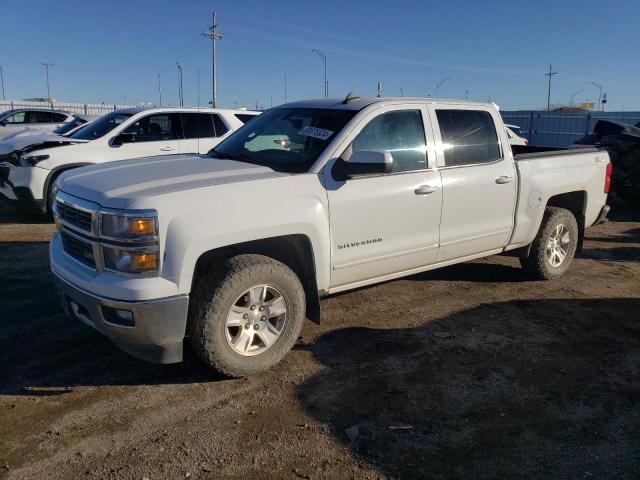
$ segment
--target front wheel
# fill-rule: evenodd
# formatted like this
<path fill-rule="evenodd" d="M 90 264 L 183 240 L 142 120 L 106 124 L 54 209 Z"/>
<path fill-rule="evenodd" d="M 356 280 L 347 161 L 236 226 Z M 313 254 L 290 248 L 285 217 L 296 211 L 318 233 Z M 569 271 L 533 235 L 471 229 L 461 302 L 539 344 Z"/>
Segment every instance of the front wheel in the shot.
<path fill-rule="evenodd" d="M 266 370 L 280 361 L 293 347 L 301 331 L 305 315 L 305 294 L 301 282 L 292 270 L 280 262 L 261 255 L 240 255 L 228 259 L 201 278 L 194 292 L 190 322 L 190 334 L 193 347 L 200 357 L 210 366 L 228 376 L 243 377 Z"/>
<path fill-rule="evenodd" d="M 556 278 L 564 274 L 571 264 L 576 252 L 578 241 L 578 227 L 575 217 L 571 211 L 557 207 L 547 207 L 538 233 L 532 243 L 528 257 L 521 257 L 521 264 L 525 271 L 535 278 L 547 280 Z"/>

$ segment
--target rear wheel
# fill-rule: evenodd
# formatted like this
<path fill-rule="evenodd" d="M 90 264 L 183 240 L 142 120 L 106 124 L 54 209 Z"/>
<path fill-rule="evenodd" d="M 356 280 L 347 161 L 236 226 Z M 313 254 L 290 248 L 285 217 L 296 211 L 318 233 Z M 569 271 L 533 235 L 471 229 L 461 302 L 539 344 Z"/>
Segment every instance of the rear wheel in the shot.
<path fill-rule="evenodd" d="M 571 211 L 557 207 L 547 207 L 538 233 L 532 243 L 528 257 L 521 257 L 521 264 L 525 271 L 535 278 L 547 280 L 559 277 L 564 274 L 571 264 L 576 252 L 578 241 L 578 227 L 575 217 Z"/>
<path fill-rule="evenodd" d="M 305 293 L 300 281 L 294 272 L 282 263 L 261 255 L 239 255 L 226 260 L 223 265 L 218 265 L 200 279 L 194 293 L 190 319 L 190 334 L 193 347 L 200 357 L 211 367 L 229 376 L 242 377 L 264 371 L 279 362 L 294 345 L 301 331 L 305 315 Z"/>

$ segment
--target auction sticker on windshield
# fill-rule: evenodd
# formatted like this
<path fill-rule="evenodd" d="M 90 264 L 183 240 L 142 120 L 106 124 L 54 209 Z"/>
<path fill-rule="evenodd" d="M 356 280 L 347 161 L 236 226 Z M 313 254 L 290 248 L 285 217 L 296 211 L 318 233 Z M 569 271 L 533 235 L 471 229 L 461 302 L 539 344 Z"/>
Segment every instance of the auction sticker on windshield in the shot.
<path fill-rule="evenodd" d="M 303 128 L 297 133 L 300 135 L 316 138 L 322 140 L 327 140 L 334 132 L 330 130 L 309 126 Z"/>

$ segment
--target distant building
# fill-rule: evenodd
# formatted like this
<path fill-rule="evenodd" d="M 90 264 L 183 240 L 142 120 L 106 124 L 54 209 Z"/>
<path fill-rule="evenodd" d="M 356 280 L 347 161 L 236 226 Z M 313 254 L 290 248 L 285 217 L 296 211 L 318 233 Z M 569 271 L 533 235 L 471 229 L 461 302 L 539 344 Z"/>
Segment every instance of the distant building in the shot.
<path fill-rule="evenodd" d="M 558 105 L 551 109 L 551 111 L 561 112 L 565 111 L 566 112 L 581 112 L 593 110 L 595 106 L 595 102 L 582 102 L 582 103 L 570 105 Z"/>

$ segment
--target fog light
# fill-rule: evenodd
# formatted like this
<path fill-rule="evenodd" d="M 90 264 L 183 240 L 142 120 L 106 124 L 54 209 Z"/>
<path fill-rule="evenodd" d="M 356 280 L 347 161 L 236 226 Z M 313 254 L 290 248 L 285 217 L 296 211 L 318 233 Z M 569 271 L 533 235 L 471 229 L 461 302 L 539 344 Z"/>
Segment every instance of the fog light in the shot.
<path fill-rule="evenodd" d="M 104 319 L 109 323 L 121 326 L 133 327 L 135 324 L 133 314 L 131 311 L 113 308 L 102 305 L 102 311 Z"/>

